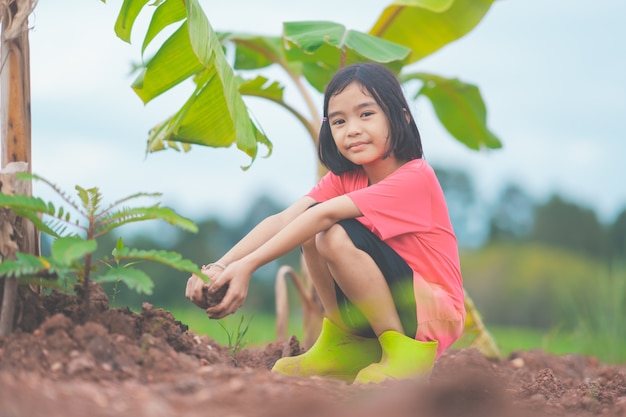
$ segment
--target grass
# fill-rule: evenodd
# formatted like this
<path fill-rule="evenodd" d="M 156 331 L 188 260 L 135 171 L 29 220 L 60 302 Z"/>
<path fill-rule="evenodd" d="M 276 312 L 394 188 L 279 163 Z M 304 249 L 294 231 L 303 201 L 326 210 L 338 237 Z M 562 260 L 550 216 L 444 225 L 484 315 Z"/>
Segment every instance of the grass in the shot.
<path fill-rule="evenodd" d="M 571 311 L 577 318 L 577 326 L 574 336 L 577 343 L 585 351 L 596 356 L 606 363 L 626 363 L 626 267 L 616 271 L 612 274 L 596 277 L 584 297 L 573 298 L 569 305 Z"/>
<path fill-rule="evenodd" d="M 195 309 L 176 309 L 170 310 L 175 318 L 188 326 L 195 333 L 205 335 L 225 346 L 229 346 L 229 334 L 232 344 L 232 336 L 241 324 L 242 320 L 250 324 L 241 343 L 245 344 L 245 346 L 257 346 L 266 344 L 275 341 L 275 315 L 271 314 L 241 310 L 235 314 L 226 317 L 220 320 L 210 320 L 202 310 L 193 308 Z M 288 335 L 295 334 L 301 342 L 302 340 L 302 319 L 299 317 L 292 317 L 289 322 Z"/>
<path fill-rule="evenodd" d="M 171 311 L 175 318 L 184 323 L 195 333 L 205 335 L 225 346 L 232 344 L 232 338 L 243 321 L 250 324 L 242 341 L 247 346 L 260 346 L 275 341 L 275 316 L 271 314 L 246 311 L 242 311 L 218 321 L 208 319 L 204 312 L 198 309 L 180 309 Z M 541 349 L 557 355 L 573 353 L 582 353 L 574 335 L 558 331 L 544 332 L 535 329 L 489 326 L 488 328 L 505 357 L 514 351 L 523 350 Z M 300 317 L 292 317 L 289 323 L 289 334 L 295 334 L 302 341 L 302 322 Z"/>
<path fill-rule="evenodd" d="M 575 353 L 583 353 L 575 341 L 574 336 L 557 330 L 546 332 L 535 329 L 525 328 L 507 327 L 489 326 L 488 329 L 496 341 L 504 357 L 515 351 L 526 350 L 540 349 L 553 354 L 559 355 Z"/>
<path fill-rule="evenodd" d="M 233 355 L 236 354 L 247 345 L 246 335 L 249 329 L 251 321 L 253 316 L 244 324 L 245 317 L 242 313 L 239 323 L 236 328 L 227 328 L 225 324 L 220 321 L 217 322 L 227 335 L 229 352 Z"/>

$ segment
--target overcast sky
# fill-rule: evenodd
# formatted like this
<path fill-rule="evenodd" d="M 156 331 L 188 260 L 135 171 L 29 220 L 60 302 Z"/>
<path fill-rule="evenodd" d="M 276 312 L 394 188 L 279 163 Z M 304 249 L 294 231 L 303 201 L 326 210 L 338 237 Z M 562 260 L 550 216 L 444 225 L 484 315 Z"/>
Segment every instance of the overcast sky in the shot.
<path fill-rule="evenodd" d="M 467 36 L 414 65 L 414 69 L 462 79 L 480 87 L 488 109 L 488 123 L 504 144 L 503 150 L 472 152 L 451 138 L 438 123 L 426 98 L 415 101 L 413 110 L 422 134 L 426 156 L 433 165 L 464 169 L 471 175 L 481 196 L 488 201 L 496 198 L 503 185 L 512 182 L 520 185 L 540 202 L 554 192 L 596 211 L 604 221 L 612 221 L 626 205 L 625 167 L 626 75 L 626 24 L 626 1 L 620 0 L 499 0 L 494 5 L 478 27 Z M 148 129 L 177 110 L 186 97 L 169 94 L 145 106 L 129 87 L 133 79 L 129 74 L 132 61 L 139 61 L 143 32 L 134 33 L 131 46 L 118 39 L 112 32 L 120 1 L 40 1 L 30 24 L 33 136 L 33 171 L 72 191 L 75 183 L 85 187 L 98 186 L 107 199 L 119 198 L 138 191 L 163 192 L 163 202 L 196 221 L 213 214 L 233 219 L 248 211 L 252 197 L 270 191 L 280 203 L 287 204 L 307 192 L 316 180 L 315 152 L 302 127 L 286 112 L 269 104 L 249 101 L 252 110 L 273 142 L 275 151 L 269 159 L 259 158 L 246 173 L 239 168 L 250 160 L 234 147 L 220 150 L 195 147 L 189 154 L 169 151 L 144 156 Z M 310 20 L 331 20 L 357 30 L 368 31 L 384 7 L 368 6 L 362 0 L 301 2 L 296 7 L 292 1 L 248 1 L 204 0 L 202 6 L 215 30 L 280 35 L 283 21 Z"/>

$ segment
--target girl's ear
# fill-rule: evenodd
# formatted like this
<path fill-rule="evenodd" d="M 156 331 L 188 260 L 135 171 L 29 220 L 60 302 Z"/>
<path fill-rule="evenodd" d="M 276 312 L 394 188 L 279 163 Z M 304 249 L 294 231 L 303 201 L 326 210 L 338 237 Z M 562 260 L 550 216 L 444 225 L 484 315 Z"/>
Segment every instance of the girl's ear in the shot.
<path fill-rule="evenodd" d="M 408 122 L 406 123 L 409 123 L 411 119 L 411 117 L 409 113 L 406 108 L 403 108 L 404 113 L 406 121 Z"/>

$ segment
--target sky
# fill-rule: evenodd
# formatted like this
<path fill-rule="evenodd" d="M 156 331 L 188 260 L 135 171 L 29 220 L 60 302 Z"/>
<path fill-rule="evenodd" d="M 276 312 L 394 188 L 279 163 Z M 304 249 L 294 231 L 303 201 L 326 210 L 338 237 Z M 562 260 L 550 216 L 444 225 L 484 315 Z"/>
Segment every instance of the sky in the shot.
<path fill-rule="evenodd" d="M 467 171 L 482 199 L 493 202 L 506 184 L 518 184 L 539 202 L 556 193 L 577 204 L 595 210 L 602 221 L 611 222 L 626 206 L 625 164 L 626 150 L 626 48 L 623 43 L 626 38 L 626 0 L 497 0 L 480 24 L 468 35 L 413 65 L 411 69 L 457 78 L 479 86 L 488 110 L 488 124 L 505 146 L 499 150 L 473 152 L 456 141 L 440 126 L 427 99 L 417 99 L 412 110 L 421 132 L 426 157 L 433 165 Z M 143 37 L 142 15 L 129 45 L 116 37 L 113 28 L 121 1 L 40 1 L 30 21 L 31 88 L 33 171 L 72 193 L 74 185 L 100 188 L 106 200 L 112 201 L 139 191 L 164 193 L 160 201 L 196 221 L 212 216 L 236 220 L 246 213 L 257 196 L 268 192 L 281 204 L 287 205 L 307 192 L 316 182 L 316 153 L 302 126 L 282 109 L 252 99 L 246 102 L 275 146 L 270 158 L 258 158 L 247 172 L 241 169 L 250 159 L 236 148 L 220 149 L 194 147 L 190 153 L 167 151 L 145 155 L 146 132 L 181 106 L 185 94 L 167 94 L 145 105 L 131 89 L 131 64 L 140 60 L 140 48 Z M 382 6 L 363 6 L 363 0 L 294 2 L 281 0 L 250 1 L 200 0 L 214 30 L 279 35 L 284 21 L 329 20 L 344 24 L 349 29 L 368 31 L 388 2 L 371 2 Z M 35 195 L 46 196 L 47 190 L 36 184 Z"/>

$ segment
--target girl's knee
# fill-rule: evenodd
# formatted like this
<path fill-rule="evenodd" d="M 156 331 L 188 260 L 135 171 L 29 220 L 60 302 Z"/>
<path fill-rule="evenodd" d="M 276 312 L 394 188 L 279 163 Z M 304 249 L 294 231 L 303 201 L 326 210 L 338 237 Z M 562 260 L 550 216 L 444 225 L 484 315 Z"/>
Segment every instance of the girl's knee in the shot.
<path fill-rule="evenodd" d="M 355 248 L 350 238 L 342 226 L 335 224 L 330 228 L 323 232 L 317 234 L 315 238 L 315 244 L 317 249 L 322 256 L 328 259 L 338 256 L 345 256 L 346 251 Z"/>

